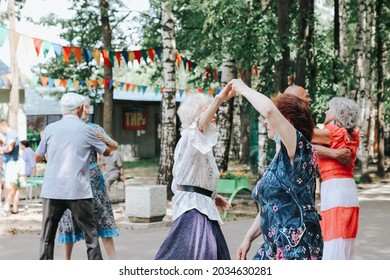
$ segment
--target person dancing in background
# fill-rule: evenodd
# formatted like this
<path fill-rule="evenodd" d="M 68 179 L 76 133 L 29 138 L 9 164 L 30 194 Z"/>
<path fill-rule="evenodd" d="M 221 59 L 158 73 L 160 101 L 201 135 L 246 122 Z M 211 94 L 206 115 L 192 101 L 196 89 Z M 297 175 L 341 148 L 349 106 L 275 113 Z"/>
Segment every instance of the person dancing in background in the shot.
<path fill-rule="evenodd" d="M 116 255 L 113 237 L 119 236 L 115 221 L 111 203 L 104 182 L 103 176 L 98 164 L 98 154 L 94 150 L 91 154 L 89 167 L 90 175 L 90 180 L 93 196 L 94 212 L 98 230 L 98 235 L 102 238 L 102 242 L 108 256 L 112 260 L 116 259 Z M 70 260 L 74 243 L 84 238 L 82 231 L 74 221 L 72 216 L 72 212 L 68 209 L 64 214 L 60 221 L 58 229 L 58 242 L 64 244 L 65 248 L 65 259 Z M 107 135 L 107 134 L 102 127 L 96 124 L 89 122 L 90 102 L 87 98 L 83 106 L 84 110 L 81 117 L 83 121 L 93 128 L 99 139 L 103 142 L 110 148 L 114 150 L 118 148 L 118 143 Z"/>
<path fill-rule="evenodd" d="M 265 119 L 269 138 L 280 142 L 280 148 L 266 171 L 253 190 L 252 196 L 261 206 L 261 210 L 250 227 L 236 253 L 236 259 L 241 260 L 246 259 L 252 243 L 257 238 L 263 233 L 264 241 L 253 258 L 257 260 L 278 260 L 285 259 L 290 260 L 297 259 L 318 260 L 322 258 L 323 241 L 320 224 L 320 218 L 315 206 L 314 188 L 315 184 L 317 167 L 317 153 L 310 142 L 313 134 L 314 125 L 309 106 L 298 97 L 291 94 L 279 94 L 271 100 L 264 95 L 250 88 L 241 79 L 235 79 L 230 82 L 235 92 L 245 97 Z"/>
<path fill-rule="evenodd" d="M 43 209 L 42 226 L 39 259 L 46 260 L 54 258 L 54 247 L 58 224 L 64 212 L 68 209 L 72 211 L 74 219 L 83 232 L 87 249 L 88 260 L 101 260 L 102 256 L 99 243 L 92 199 L 93 195 L 90 184 L 89 162 L 91 149 L 108 156 L 111 150 L 100 140 L 93 129 L 80 120 L 85 102 L 85 96 L 73 93 L 67 93 L 62 96 L 60 103 L 63 116 L 61 120 L 50 124 L 46 127 L 35 154 L 35 159 L 37 163 L 42 161 L 45 156 L 47 160 L 41 194 Z"/>
<path fill-rule="evenodd" d="M 324 240 L 324 252 L 323 259 L 349 260 L 353 258 L 354 244 L 357 235 L 359 215 L 359 205 L 357 189 L 354 179 L 354 166 L 360 139 L 356 128 L 359 114 L 359 108 L 354 101 L 346 98 L 336 97 L 329 100 L 329 108 L 326 112 L 325 125 L 323 129 L 316 129 L 312 141 L 317 149 L 321 145 L 335 149 L 348 148 L 352 154 L 352 161 L 346 166 L 334 159 L 319 157 L 319 166 L 321 178 L 321 213 L 322 219 L 321 224 Z"/>
<path fill-rule="evenodd" d="M 234 96 L 229 85 L 224 88 L 215 98 L 200 93 L 188 94 L 178 110 L 178 114 L 181 122 L 181 137 L 175 149 L 174 158 L 172 190 L 174 194 L 173 199 L 173 213 L 172 217 L 173 223 L 171 230 L 156 254 L 155 260 L 229 260 L 230 256 L 226 241 L 220 228 L 221 220 L 217 207 L 223 210 L 231 207 L 226 199 L 216 194 L 216 190 L 220 173 L 216 164 L 212 149 L 216 143 L 219 135 L 216 125 L 216 113 L 221 103 L 228 100 Z"/>

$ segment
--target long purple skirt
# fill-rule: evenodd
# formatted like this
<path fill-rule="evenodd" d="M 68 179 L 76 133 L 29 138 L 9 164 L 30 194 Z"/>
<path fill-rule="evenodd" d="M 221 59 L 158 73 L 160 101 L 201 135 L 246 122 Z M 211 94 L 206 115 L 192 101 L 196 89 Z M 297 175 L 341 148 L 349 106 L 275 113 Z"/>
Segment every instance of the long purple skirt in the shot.
<path fill-rule="evenodd" d="M 174 221 L 170 231 L 155 257 L 156 260 L 231 260 L 230 255 L 226 241 L 221 230 L 218 222 L 211 220 L 205 215 L 199 212 L 195 208 L 184 213 Z"/>

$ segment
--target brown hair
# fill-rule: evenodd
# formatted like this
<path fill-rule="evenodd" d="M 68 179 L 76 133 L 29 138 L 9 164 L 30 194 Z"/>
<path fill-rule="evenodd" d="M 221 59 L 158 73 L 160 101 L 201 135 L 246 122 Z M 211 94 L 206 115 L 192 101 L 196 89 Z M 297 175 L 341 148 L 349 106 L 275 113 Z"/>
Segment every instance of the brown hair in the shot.
<path fill-rule="evenodd" d="M 303 134 L 308 141 L 311 141 L 314 131 L 315 124 L 313 120 L 309 106 L 300 98 L 292 94 L 286 93 L 280 93 L 270 98 L 275 104 L 284 117 L 290 121 L 293 126 Z"/>
<path fill-rule="evenodd" d="M 26 147 L 30 147 L 30 142 L 27 140 L 23 140 L 19 142 L 24 145 Z"/>

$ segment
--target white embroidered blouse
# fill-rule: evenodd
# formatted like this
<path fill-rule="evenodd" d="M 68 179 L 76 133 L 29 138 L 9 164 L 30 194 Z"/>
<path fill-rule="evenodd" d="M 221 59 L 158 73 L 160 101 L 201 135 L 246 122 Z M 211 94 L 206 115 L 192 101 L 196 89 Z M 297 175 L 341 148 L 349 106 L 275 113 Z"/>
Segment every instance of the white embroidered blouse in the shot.
<path fill-rule="evenodd" d="M 221 225 L 223 223 L 215 203 L 215 199 L 198 193 L 181 191 L 177 190 L 177 185 L 188 185 L 195 186 L 209 190 L 216 194 L 216 190 L 220 174 L 217 167 L 213 153 L 212 148 L 217 142 L 219 134 L 216 126 L 210 125 L 204 133 L 200 132 L 197 126 L 197 120 L 181 132 L 181 137 L 176 147 L 174 158 L 172 191 L 176 194 L 172 197 L 173 205 L 173 221 L 185 212 L 192 209 L 196 209 L 200 212 L 208 216 L 209 219 L 218 221 Z"/>

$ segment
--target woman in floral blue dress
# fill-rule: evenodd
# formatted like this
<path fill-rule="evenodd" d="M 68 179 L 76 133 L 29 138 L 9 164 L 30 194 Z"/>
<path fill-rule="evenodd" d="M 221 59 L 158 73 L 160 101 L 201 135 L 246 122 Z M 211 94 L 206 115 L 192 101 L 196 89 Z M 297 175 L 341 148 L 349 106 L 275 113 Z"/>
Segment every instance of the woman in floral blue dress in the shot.
<path fill-rule="evenodd" d="M 297 97 L 291 94 L 279 94 L 271 100 L 267 97 L 246 86 L 242 80 L 232 80 L 233 91 L 244 96 L 263 116 L 267 125 L 268 137 L 275 140 L 278 144 L 278 150 L 275 157 L 252 193 L 253 197 L 261 206 L 260 211 L 237 251 L 236 257 L 241 260 L 246 258 L 253 241 L 263 233 L 264 242 L 255 254 L 254 259 L 263 260 L 295 259 L 308 260 L 322 259 L 323 239 L 319 221 L 320 217 L 315 206 L 314 196 L 317 165 L 317 154 L 310 142 L 313 135 L 314 123 L 308 106 Z"/>
<path fill-rule="evenodd" d="M 103 245 L 108 255 L 109 259 L 116 259 L 116 256 L 113 237 L 119 236 L 114 217 L 110 200 L 104 184 L 104 181 L 102 173 L 98 165 L 98 156 L 96 152 L 92 152 L 90 159 L 90 179 L 93 196 L 93 202 L 95 210 L 95 217 L 98 230 L 98 234 L 102 239 Z M 74 243 L 80 240 L 85 239 L 79 227 L 72 217 L 72 212 L 68 209 L 64 213 L 60 221 L 58 228 L 58 242 L 65 244 L 65 259 L 71 259 L 71 255 Z M 88 122 L 90 104 L 89 100 L 86 100 L 82 117 L 83 120 L 95 130 L 99 139 L 106 143 L 106 145 L 112 149 L 117 149 L 118 143 L 109 137 L 101 126 Z"/>

